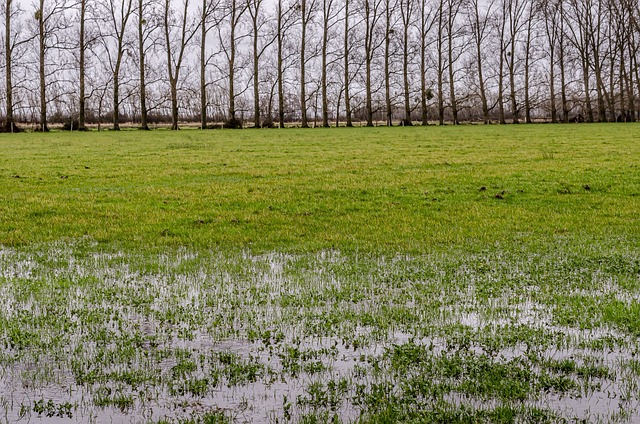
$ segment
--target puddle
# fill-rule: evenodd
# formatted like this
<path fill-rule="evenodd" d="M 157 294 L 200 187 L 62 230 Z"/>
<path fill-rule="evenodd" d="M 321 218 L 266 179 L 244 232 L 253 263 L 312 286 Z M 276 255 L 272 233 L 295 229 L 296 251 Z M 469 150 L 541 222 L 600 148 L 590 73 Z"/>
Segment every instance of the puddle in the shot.
<path fill-rule="evenodd" d="M 290 412 L 294 420 L 306 412 L 320 411 L 338 415 L 344 421 L 358 421 L 362 408 L 353 403 L 356 388 L 395 378 L 387 369 L 373 370 L 388 351 L 398 345 L 428 346 L 433 359 L 451 354 L 452 344 L 460 348 L 456 337 L 469 337 L 468 356 L 493 355 L 495 361 L 528 361 L 529 347 L 517 340 L 500 347 L 501 334 L 515 328 L 536 331 L 548 337 L 548 345 L 535 347 L 540 358 L 559 360 L 570 358 L 582 364 L 589 358 L 615 372 L 613 378 L 593 379 L 594 386 L 580 397 L 533 393 L 523 404 L 552 410 L 564 417 L 638 420 L 638 376 L 624 370 L 622 364 L 634 358 L 639 341 L 630 334 L 605 328 L 583 329 L 553 325 L 553 305 L 541 302 L 536 288 L 538 267 L 549 266 L 541 274 L 552 275 L 556 265 L 511 263 L 508 256 L 478 262 L 478 258 L 465 259 L 435 258 L 349 256 L 333 250 L 312 255 L 267 254 L 254 256 L 244 251 L 237 256 L 183 251 L 148 258 L 101 252 L 74 258 L 73 247 L 55 246 L 49 250 L 29 253 L 0 248 L 0 337 L 0 389 L 0 422 L 155 422 L 162 418 L 180 419 L 222 409 L 237 422 L 282 422 Z M 613 276 L 600 273 L 595 278 L 608 284 L 592 296 L 623 296 Z M 94 404 L 102 389 L 128 397 L 116 408 L 111 400 L 104 407 Z M 481 297 L 479 287 L 499 283 L 503 279 L 518 281 L 520 285 L 507 284 L 492 297 Z M 449 394 L 448 401 L 483 408 L 497 400 L 476 401 L 460 394 Z M 614 340 L 606 349 L 579 348 L 581 343 L 607 338 Z M 218 378 L 218 385 L 186 389 L 189 381 Z M 330 392 L 329 383 L 350 382 L 346 392 Z M 475 340 L 495 341 L 499 347 L 492 350 Z M 92 381 L 92 366 L 102 373 Z M 381 315 L 390 322 L 374 320 Z M 443 327 L 446 331 L 428 334 Z"/>

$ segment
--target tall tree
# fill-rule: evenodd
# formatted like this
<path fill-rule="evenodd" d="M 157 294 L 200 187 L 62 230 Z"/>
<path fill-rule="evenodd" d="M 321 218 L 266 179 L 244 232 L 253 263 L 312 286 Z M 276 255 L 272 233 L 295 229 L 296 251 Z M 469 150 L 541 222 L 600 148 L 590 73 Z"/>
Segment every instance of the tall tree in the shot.
<path fill-rule="evenodd" d="M 421 122 L 424 126 L 428 125 L 427 102 L 433 96 L 432 92 L 427 86 L 427 61 L 428 53 L 427 49 L 429 42 L 428 38 L 432 28 L 436 21 L 439 14 L 433 12 L 427 0 L 419 0 L 420 18 L 418 26 L 420 41 L 419 50 L 420 48 L 420 86 Z"/>
<path fill-rule="evenodd" d="M 526 31 L 524 50 L 525 59 L 524 68 L 524 91 L 525 123 L 532 123 L 531 111 L 532 109 L 530 95 L 530 82 L 532 53 L 532 46 L 534 34 L 533 31 L 538 15 L 538 10 L 534 3 L 536 0 L 527 0 L 528 8 L 527 17 L 525 21 Z"/>
<path fill-rule="evenodd" d="M 410 82 L 409 78 L 410 52 L 410 31 L 413 21 L 415 18 L 415 8 L 416 4 L 415 0 L 400 0 L 400 6 L 402 26 L 402 40 L 403 72 L 404 113 L 403 125 L 408 126 L 412 125 L 410 98 Z"/>
<path fill-rule="evenodd" d="M 444 125 L 444 73 L 445 69 L 444 62 L 444 56 L 443 35 L 446 29 L 445 24 L 445 7 L 444 0 L 438 0 L 437 17 L 437 34 L 436 38 L 437 48 L 437 76 L 438 96 L 437 100 L 438 108 L 438 115 L 439 125 Z"/>
<path fill-rule="evenodd" d="M 148 121 L 147 91 L 146 70 L 147 65 L 146 60 L 147 51 L 155 44 L 153 37 L 158 25 L 154 18 L 156 10 L 154 10 L 154 4 L 147 0 L 138 0 L 136 12 L 138 19 L 137 25 L 138 35 L 139 77 L 140 103 L 140 130 L 149 130 Z"/>
<path fill-rule="evenodd" d="M 171 106 L 172 130 L 179 130 L 178 84 L 180 80 L 180 76 L 186 52 L 199 27 L 199 22 L 190 19 L 189 10 L 189 0 L 183 0 L 181 5 L 183 10 L 177 12 L 173 12 L 171 0 L 165 0 L 163 11 L 163 24 L 165 43 L 165 47 L 167 55 L 167 67 L 169 83 Z"/>
<path fill-rule="evenodd" d="M 254 116 L 254 127 L 258 128 L 261 127 L 260 92 L 260 59 L 274 41 L 277 34 L 270 31 L 267 26 L 267 19 L 264 15 L 263 6 L 264 0 L 248 0 L 248 10 L 251 20 L 252 42 L 253 86 Z M 270 121 L 272 117 L 270 115 L 266 118 Z M 267 39 L 260 44 L 261 39 Z"/>
<path fill-rule="evenodd" d="M 207 94 L 207 86 L 206 71 L 209 60 L 209 56 L 207 52 L 207 36 L 212 27 L 218 24 L 214 14 L 219 5 L 219 0 L 202 0 L 200 12 L 200 62 L 200 123 L 201 129 L 205 129 L 207 126 L 208 115 L 207 114 L 208 105 Z"/>
<path fill-rule="evenodd" d="M 500 124 L 506 124 L 504 104 L 504 73 L 505 67 L 504 65 L 505 61 L 507 38 L 507 31 L 506 33 L 508 14 L 509 0 L 502 0 L 501 9 L 501 13 L 498 18 L 498 31 L 499 49 L 498 82 L 497 105 L 498 103 L 499 121 Z"/>
<path fill-rule="evenodd" d="M 519 39 L 520 33 L 526 23 L 526 2 L 523 0 L 504 0 L 505 6 L 503 9 L 505 11 L 508 29 L 507 36 L 507 43 L 508 45 L 505 59 L 509 74 L 510 97 L 511 105 L 511 111 L 513 116 L 512 121 L 515 125 L 519 123 L 519 109 L 516 97 L 516 83 L 515 78 L 516 74 L 517 54 L 516 48 Z"/>
<path fill-rule="evenodd" d="M 484 73 L 484 57 L 483 53 L 485 41 L 488 35 L 488 29 L 491 15 L 495 0 L 488 1 L 485 8 L 481 9 L 479 0 L 470 0 L 467 13 L 471 30 L 471 35 L 474 42 L 475 52 L 475 61 L 478 75 L 479 91 L 481 103 L 484 124 L 489 124 L 490 120 L 487 96 L 486 83 Z"/>
<path fill-rule="evenodd" d="M 14 6 L 14 0 L 5 0 L 5 74 L 6 106 L 4 128 L 5 132 L 18 132 L 22 130 L 16 124 L 14 119 L 13 80 L 13 56 L 16 48 L 26 41 L 23 39 L 19 39 L 17 34 L 12 31 L 12 22 L 21 12 L 19 8 Z"/>
<path fill-rule="evenodd" d="M 560 74 L 560 79 L 562 118 L 563 123 L 569 123 L 569 111 L 567 95 L 566 72 L 566 47 L 564 42 L 566 33 L 565 32 L 565 0 L 558 0 L 559 7 L 559 37 L 558 50 L 559 56 L 558 58 Z"/>
<path fill-rule="evenodd" d="M 228 127 L 237 128 L 243 124 L 237 119 L 236 112 L 236 92 L 235 87 L 238 46 L 238 31 L 240 27 L 241 20 L 248 6 L 248 2 L 238 2 L 238 0 L 228 0 L 223 6 L 225 16 L 223 20 L 227 22 L 227 28 L 228 32 L 224 32 L 223 25 L 217 25 L 220 43 L 226 59 L 227 69 L 229 106 L 228 110 L 227 123 Z"/>
<path fill-rule="evenodd" d="M 113 130 L 120 130 L 120 106 L 121 102 L 120 89 L 120 84 L 121 70 L 125 53 L 125 38 L 127 34 L 128 25 L 132 15 L 133 5 L 132 0 L 106 0 L 99 4 L 96 18 L 101 21 L 100 30 L 101 30 L 100 39 L 107 55 L 108 63 L 112 73 L 113 89 Z"/>
<path fill-rule="evenodd" d="M 308 28 L 313 18 L 316 11 L 317 4 L 316 0 L 300 0 L 301 27 L 300 50 L 300 97 L 301 119 L 301 125 L 304 129 L 308 127 L 307 104 L 306 83 L 307 57 L 307 46 Z"/>
<path fill-rule="evenodd" d="M 321 51 L 321 82 L 322 104 L 322 123 L 323 127 L 330 127 L 329 121 L 328 88 L 328 70 L 329 64 L 328 57 L 329 39 L 332 30 L 337 22 L 335 19 L 336 15 L 333 9 L 334 0 L 322 0 L 322 19 L 323 23 Z"/>
<path fill-rule="evenodd" d="M 364 48 L 365 62 L 365 109 L 367 126 L 373 126 L 373 108 L 372 71 L 374 60 L 379 48 L 384 41 L 384 37 L 378 37 L 378 25 L 382 15 L 381 11 L 383 0 L 364 0 L 364 14 L 365 36 Z"/>
<path fill-rule="evenodd" d="M 559 36 L 559 14 L 560 0 L 542 0 L 540 5 L 543 15 L 545 27 L 545 32 L 547 44 L 547 54 L 549 59 L 548 63 L 549 87 L 549 98 L 551 121 L 553 123 L 558 123 L 555 86 L 556 46 Z"/>
<path fill-rule="evenodd" d="M 578 53 L 581 63 L 584 93 L 584 98 L 587 122 L 594 122 L 594 115 L 591 100 L 591 89 L 590 76 L 591 62 L 592 58 L 589 49 L 589 30 L 587 24 L 588 20 L 587 15 L 590 5 L 586 4 L 581 0 L 569 0 L 571 14 L 566 17 L 574 22 L 569 22 L 566 26 L 569 39 Z M 592 0 L 585 0 L 589 2 Z"/>
<path fill-rule="evenodd" d="M 351 32 L 350 21 L 351 16 L 349 7 L 351 0 L 345 0 L 344 13 L 343 45 L 343 52 L 344 84 L 345 116 L 347 127 L 353 127 L 352 118 L 350 87 L 351 77 L 350 70 L 350 66 L 351 47 L 353 43 L 350 42 L 350 36 Z"/>
<path fill-rule="evenodd" d="M 391 45 L 395 32 L 394 26 L 395 24 L 395 11 L 397 3 L 396 0 L 385 0 L 385 18 L 384 41 L 385 46 L 384 53 L 384 72 L 386 115 L 386 126 L 392 126 L 393 122 L 393 107 L 391 95 L 391 61 L 392 57 Z"/>
<path fill-rule="evenodd" d="M 447 36 L 447 48 L 449 91 L 450 102 L 453 118 L 454 125 L 459 125 L 458 111 L 458 105 L 455 90 L 455 64 L 460 55 L 455 49 L 455 44 L 457 37 L 461 35 L 462 31 L 456 26 L 457 18 L 463 4 L 463 0 L 447 0 L 446 32 Z"/>
<path fill-rule="evenodd" d="M 79 38 L 78 42 L 79 56 L 79 88 L 78 131 L 86 131 L 85 118 L 86 112 L 85 108 L 86 104 L 85 81 L 85 73 L 86 69 L 85 56 L 87 48 L 86 41 L 86 32 L 85 28 L 86 22 L 86 12 L 87 0 L 79 0 Z"/>

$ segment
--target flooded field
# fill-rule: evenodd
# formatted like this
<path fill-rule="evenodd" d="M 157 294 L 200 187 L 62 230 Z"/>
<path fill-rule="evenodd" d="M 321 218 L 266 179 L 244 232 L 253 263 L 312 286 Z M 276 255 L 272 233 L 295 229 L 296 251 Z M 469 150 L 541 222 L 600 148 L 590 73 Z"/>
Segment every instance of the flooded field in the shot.
<path fill-rule="evenodd" d="M 491 247 L 485 251 L 389 256 L 332 250 L 303 254 L 197 251 L 176 249 L 163 254 L 105 251 L 89 239 L 0 250 L 0 412 L 0 422 L 149 422 L 342 422 L 437 421 L 549 422 L 583 420 L 591 422 L 637 422 L 640 418 L 640 252 L 621 247 L 573 247 L 557 238 L 557 244 L 535 253 Z"/>

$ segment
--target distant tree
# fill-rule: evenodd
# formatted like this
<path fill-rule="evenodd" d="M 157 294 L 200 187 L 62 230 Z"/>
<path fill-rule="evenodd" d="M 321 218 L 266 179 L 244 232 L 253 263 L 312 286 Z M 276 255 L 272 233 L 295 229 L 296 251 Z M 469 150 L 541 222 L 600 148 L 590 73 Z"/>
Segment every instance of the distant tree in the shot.
<path fill-rule="evenodd" d="M 447 40 L 447 48 L 449 91 L 449 97 L 453 118 L 454 125 L 459 125 L 458 108 L 458 103 L 455 91 L 455 64 L 461 54 L 455 47 L 455 43 L 458 37 L 463 36 L 463 29 L 457 25 L 457 19 L 458 15 L 461 10 L 464 0 L 447 0 L 446 28 Z"/>
<path fill-rule="evenodd" d="M 79 37 L 78 41 L 79 61 L 79 88 L 78 111 L 78 131 L 85 131 L 86 129 L 85 121 L 86 117 L 86 88 L 85 84 L 86 60 L 87 43 L 86 42 L 86 6 L 87 0 L 79 0 Z"/>
<path fill-rule="evenodd" d="M 14 5 L 14 0 L 5 0 L 5 69 L 5 76 L 6 104 L 4 128 L 4 132 L 18 132 L 22 130 L 16 124 L 14 116 L 14 101 L 13 92 L 14 88 L 13 79 L 13 57 L 17 48 L 28 42 L 28 38 L 20 37 L 21 31 L 12 31 L 12 23 L 22 12 L 18 5 Z"/>
<path fill-rule="evenodd" d="M 148 120 L 147 91 L 147 53 L 157 44 L 156 33 L 159 27 L 159 22 L 157 18 L 158 6 L 153 0 L 138 0 L 136 12 L 138 20 L 137 26 L 139 85 L 140 129 L 149 131 Z"/>
<path fill-rule="evenodd" d="M 384 37 L 384 74 L 386 125 L 391 127 L 393 123 L 393 108 L 391 92 L 391 77 L 392 43 L 395 33 L 395 13 L 397 4 L 397 0 L 385 0 L 384 16 L 385 20 Z"/>
<path fill-rule="evenodd" d="M 240 125 L 236 115 L 236 98 L 237 94 L 235 89 L 237 60 L 240 23 L 243 16 L 247 9 L 248 5 L 247 1 L 238 3 L 238 0 L 228 0 L 222 6 L 223 17 L 221 21 L 217 26 L 220 45 L 225 58 L 225 62 L 227 66 L 228 94 L 228 110 L 227 121 L 228 125 L 235 127 Z"/>
<path fill-rule="evenodd" d="M 352 0 L 345 0 L 344 7 L 344 17 L 343 40 L 343 51 L 344 89 L 345 111 L 346 127 L 353 127 L 352 118 L 351 99 L 350 90 L 351 78 L 350 69 L 350 65 L 352 44 L 350 38 L 351 31 L 350 22 L 351 16 L 349 7 Z"/>
<path fill-rule="evenodd" d="M 182 0 L 181 9 L 174 9 L 170 0 L 165 0 L 163 9 L 162 11 L 165 47 L 167 56 L 167 70 L 169 82 L 171 109 L 171 130 L 179 130 L 178 83 L 181 81 L 180 76 L 183 66 L 186 53 L 199 27 L 199 21 L 192 19 L 189 13 L 189 0 Z"/>
<path fill-rule="evenodd" d="M 438 18 L 439 14 L 434 12 L 430 6 L 429 8 L 428 0 L 419 0 L 420 18 L 418 25 L 419 36 L 420 40 L 419 48 L 420 54 L 420 89 L 421 117 L 422 125 L 428 125 L 427 102 L 432 96 L 431 90 L 427 86 L 427 63 L 429 39 L 428 39 L 430 32 Z"/>
<path fill-rule="evenodd" d="M 594 122 L 594 116 L 591 98 L 591 84 L 590 73 L 592 57 L 589 50 L 590 39 L 590 32 L 588 28 L 588 16 L 590 4 L 585 4 L 582 0 L 569 0 L 569 8 L 567 16 L 567 26 L 566 24 L 568 38 L 576 50 L 580 58 L 583 83 L 585 108 L 586 110 L 586 118 L 587 122 Z M 591 0 L 586 1 L 590 3 Z"/>
<path fill-rule="evenodd" d="M 113 89 L 113 130 L 120 130 L 120 107 L 122 99 L 120 94 L 121 82 L 121 71 L 127 45 L 128 26 L 132 15 L 133 7 L 133 0 L 105 0 L 97 4 L 96 17 L 99 23 L 100 33 L 100 41 L 102 42 L 107 58 L 107 63 L 112 73 Z"/>
<path fill-rule="evenodd" d="M 526 20 L 526 33 L 524 47 L 524 54 L 525 58 L 524 63 L 524 96 L 525 118 L 525 123 L 532 123 L 531 111 L 532 109 L 530 91 L 531 65 L 532 59 L 532 46 L 534 34 L 533 33 L 534 27 L 537 23 L 539 12 L 535 4 L 535 0 L 527 0 L 528 6 L 528 10 Z"/>
<path fill-rule="evenodd" d="M 307 104 L 307 95 L 306 88 L 307 82 L 306 78 L 307 64 L 308 59 L 307 54 L 307 46 L 308 28 L 316 12 L 317 6 L 317 0 L 300 0 L 299 7 L 300 7 L 301 25 L 300 52 L 300 99 L 301 125 L 304 129 L 308 127 Z"/>
<path fill-rule="evenodd" d="M 365 37 L 364 44 L 365 66 L 365 110 L 367 126 L 373 126 L 373 92 L 372 85 L 373 83 L 372 76 L 374 60 L 379 48 L 386 38 L 378 36 L 378 26 L 383 16 L 382 12 L 383 0 L 364 0 L 364 15 Z"/>
<path fill-rule="evenodd" d="M 556 49 L 556 46 L 558 42 L 560 29 L 559 24 L 560 15 L 559 10 L 561 4 L 559 0 L 541 0 L 539 5 L 542 11 L 545 28 L 545 32 L 547 44 L 548 68 L 549 80 L 549 88 L 550 92 L 549 96 L 551 120 L 552 123 L 558 123 L 555 86 Z"/>
<path fill-rule="evenodd" d="M 322 0 L 322 19 L 323 25 L 322 32 L 321 55 L 321 84 L 322 106 L 322 123 L 323 127 L 329 127 L 329 115 L 328 111 L 329 107 L 328 102 L 328 76 L 327 78 L 329 63 L 328 56 L 329 40 L 333 27 L 339 22 L 335 19 L 337 15 L 333 8 L 334 4 L 334 0 Z"/>
<path fill-rule="evenodd" d="M 209 31 L 215 26 L 219 24 L 215 14 L 220 5 L 220 0 L 203 0 L 200 9 L 200 58 L 199 62 L 200 66 L 200 129 L 206 129 L 208 117 L 207 114 L 208 105 L 207 92 L 207 83 L 206 74 L 207 66 L 210 60 L 210 56 L 207 52 L 207 39 Z"/>
<path fill-rule="evenodd" d="M 474 43 L 475 51 L 475 62 L 477 67 L 479 90 L 484 124 L 489 124 L 491 120 L 489 113 L 486 84 L 484 72 L 484 56 L 483 51 L 488 34 L 489 26 L 495 0 L 491 0 L 485 3 L 485 7 L 481 9 L 480 4 L 480 0 L 471 0 L 468 4 L 467 16 L 469 21 L 469 26 L 471 30 L 471 37 Z"/>
<path fill-rule="evenodd" d="M 258 128 L 262 126 L 261 117 L 260 80 L 260 62 L 262 57 L 267 50 L 273 43 L 276 37 L 276 32 L 271 30 L 268 25 L 268 20 L 265 16 L 264 7 L 264 0 L 248 0 L 248 10 L 251 20 L 252 56 L 252 60 L 253 70 L 252 75 L 253 83 L 254 117 L 254 127 Z M 271 120 L 270 112 L 267 120 Z"/>
<path fill-rule="evenodd" d="M 410 98 L 410 81 L 409 77 L 410 53 L 411 42 L 410 33 L 415 16 L 416 0 L 400 0 L 400 11 L 402 26 L 402 62 L 403 76 L 404 114 L 403 123 L 405 126 L 412 125 Z"/>

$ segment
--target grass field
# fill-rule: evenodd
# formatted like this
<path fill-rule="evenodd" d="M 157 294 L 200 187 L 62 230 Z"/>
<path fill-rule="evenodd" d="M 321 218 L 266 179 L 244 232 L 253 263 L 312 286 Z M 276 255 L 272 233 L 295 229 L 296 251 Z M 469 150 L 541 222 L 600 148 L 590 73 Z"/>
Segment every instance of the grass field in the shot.
<path fill-rule="evenodd" d="M 617 124 L 213 131 L 21 134 L 0 136 L 0 412 L 0 422 L 28 421 L 39 417 L 66 422 L 383 422 L 631 422 L 640 420 L 640 146 L 640 125 Z"/>

